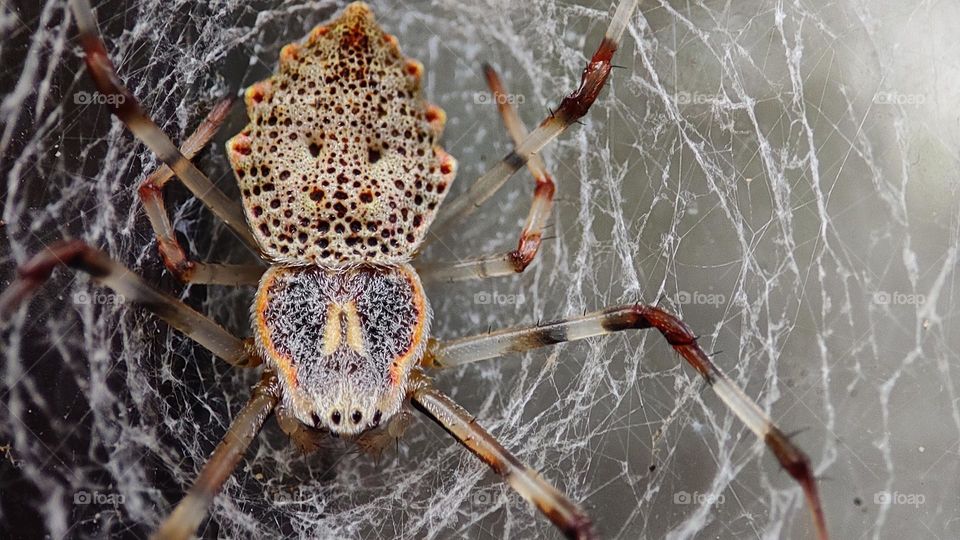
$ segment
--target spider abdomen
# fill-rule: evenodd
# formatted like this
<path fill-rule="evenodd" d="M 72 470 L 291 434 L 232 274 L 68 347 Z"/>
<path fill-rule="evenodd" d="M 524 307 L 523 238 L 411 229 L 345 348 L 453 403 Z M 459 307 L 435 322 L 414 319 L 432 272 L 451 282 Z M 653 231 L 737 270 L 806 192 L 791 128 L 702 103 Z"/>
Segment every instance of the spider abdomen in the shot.
<path fill-rule="evenodd" d="M 278 264 L 341 267 L 364 263 L 393 265 L 408 262 L 422 240 L 455 175 L 455 161 L 438 144 L 445 119 L 444 111 L 422 100 L 420 85 L 423 69 L 420 63 L 402 56 L 395 38 L 379 28 L 366 4 L 354 3 L 347 7 L 339 19 L 313 30 L 305 42 L 284 46 L 276 74 L 247 88 L 246 101 L 249 125 L 227 143 L 227 152 L 241 191 L 247 221 L 264 255 Z"/>
<path fill-rule="evenodd" d="M 392 267 L 359 267 L 346 270 L 335 270 L 313 267 L 271 269 L 262 278 L 254 305 L 255 342 L 264 359 L 280 373 L 284 403 L 300 421 L 310 426 L 347 434 L 362 432 L 393 416 L 399 409 L 404 396 L 409 372 L 421 357 L 427 338 L 430 311 L 418 277 L 410 266 Z"/>

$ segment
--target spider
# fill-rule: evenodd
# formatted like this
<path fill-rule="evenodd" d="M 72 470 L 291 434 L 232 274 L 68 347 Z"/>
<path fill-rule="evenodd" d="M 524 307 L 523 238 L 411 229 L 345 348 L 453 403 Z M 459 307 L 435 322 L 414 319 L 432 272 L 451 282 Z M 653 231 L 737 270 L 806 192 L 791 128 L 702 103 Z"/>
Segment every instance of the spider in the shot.
<path fill-rule="evenodd" d="M 594 537 L 591 519 L 579 506 L 518 460 L 461 407 L 432 383 L 428 373 L 544 346 L 630 329 L 654 328 L 696 370 L 729 408 L 769 447 L 781 465 L 802 487 L 818 538 L 828 538 L 815 480 L 808 459 L 705 354 L 692 331 L 677 317 L 656 306 L 637 304 L 610 308 L 569 319 L 444 341 L 429 338 L 431 311 L 421 281 L 478 279 L 522 272 L 536 258 L 556 187 L 537 152 L 586 114 L 610 76 L 613 56 L 639 0 L 621 0 L 578 85 L 534 131 L 527 133 L 493 68 L 484 71 L 515 149 L 454 200 L 440 207 L 456 174 L 456 161 L 439 146 L 446 114 L 421 97 L 422 64 L 401 54 L 397 39 L 379 28 L 369 7 L 359 2 L 348 5 L 339 17 L 314 29 L 304 41 L 283 47 L 275 74 L 247 88 L 244 95 L 249 124 L 227 142 L 227 153 L 243 198 L 240 206 L 212 184 L 189 160 L 210 141 L 224 120 L 232 100 L 220 102 L 179 150 L 151 119 L 120 80 L 98 32 L 88 0 L 71 0 L 88 69 L 100 93 L 121 98 L 107 101 L 113 113 L 166 164 L 143 181 L 138 191 L 157 240 L 165 267 L 184 283 L 257 286 L 252 309 L 253 337 L 243 341 L 182 302 L 154 288 L 98 250 L 78 240 L 59 242 L 20 266 L 18 276 L 0 298 L 0 313 L 8 314 L 27 299 L 61 264 L 85 272 L 135 305 L 142 306 L 220 358 L 239 368 L 264 367 L 260 382 L 187 493 L 155 533 L 157 538 L 183 538 L 196 534 L 214 498 L 270 415 L 302 450 L 313 450 L 324 436 L 340 436 L 372 447 L 394 437 L 406 402 L 438 424 L 485 463 L 570 538 Z M 445 228 L 477 209 L 525 165 L 536 181 L 531 208 L 514 251 L 457 262 L 412 266 L 430 227 Z M 261 255 L 266 266 L 215 264 L 190 260 L 176 239 L 165 208 L 162 187 L 175 176 L 239 237 Z"/>

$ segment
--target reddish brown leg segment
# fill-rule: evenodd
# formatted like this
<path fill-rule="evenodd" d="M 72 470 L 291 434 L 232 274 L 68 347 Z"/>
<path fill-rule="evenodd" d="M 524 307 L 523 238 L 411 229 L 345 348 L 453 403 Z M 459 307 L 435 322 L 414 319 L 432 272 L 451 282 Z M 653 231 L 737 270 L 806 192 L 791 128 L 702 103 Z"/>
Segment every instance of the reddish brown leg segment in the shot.
<path fill-rule="evenodd" d="M 474 182 L 465 194 L 445 204 L 442 208 L 433 226 L 433 230 L 446 230 L 450 224 L 472 213 L 499 189 L 512 175 L 529 161 L 530 157 L 558 136 L 574 122 L 585 115 L 609 77 L 612 67 L 611 60 L 639 0 L 621 0 L 615 12 L 601 43 L 583 72 L 579 87 L 563 99 L 555 112 L 548 117 L 511 152 L 503 160 Z"/>
<path fill-rule="evenodd" d="M 544 480 L 534 471 L 523 464 L 477 423 L 476 419 L 449 397 L 438 390 L 420 372 L 414 372 L 411 377 L 412 390 L 410 396 L 414 406 L 443 428 L 459 442 L 490 467 L 509 485 L 526 500 L 534 505 L 560 529 L 568 538 L 585 539 L 594 537 L 591 520 L 580 507 Z"/>
<path fill-rule="evenodd" d="M 552 209 L 555 185 L 542 160 L 538 155 L 533 154 L 527 162 L 527 166 L 535 182 L 534 197 L 516 249 L 506 253 L 469 259 L 458 262 L 441 262 L 427 265 L 417 268 L 422 279 L 447 282 L 506 275 L 523 272 L 536 256 L 540 247 L 543 231 Z M 505 126 L 515 145 L 519 145 L 527 135 L 527 131 L 510 100 L 496 72 L 488 65 L 484 65 L 484 71 Z"/>
<path fill-rule="evenodd" d="M 446 342 L 432 342 L 422 363 L 429 367 L 452 367 L 545 346 L 592 337 L 629 329 L 644 329 L 653 328 L 659 331 L 670 345 L 696 370 L 721 399 L 767 446 L 781 465 L 801 486 L 811 513 L 817 537 L 826 540 L 828 535 L 815 477 L 809 459 L 737 385 L 716 366 L 698 344 L 695 335 L 688 326 L 675 316 L 656 306 L 640 305 L 629 305 L 607 309 L 582 316 L 529 327 L 510 328 L 482 335 L 462 338 Z"/>
<path fill-rule="evenodd" d="M 163 188 L 173 176 L 173 172 L 167 165 L 163 165 L 144 180 L 138 189 L 138 193 L 153 229 L 157 238 L 159 251 L 166 268 L 182 282 L 230 285 L 234 286 L 256 284 L 264 271 L 263 267 L 254 264 L 244 265 L 236 265 L 201 263 L 191 261 L 177 239 L 165 207 L 163 192 Z M 233 98 L 227 98 L 218 103 L 199 126 L 183 143 L 180 150 L 186 159 L 191 159 L 210 141 L 224 121 L 233 102 Z"/>
<path fill-rule="evenodd" d="M 148 285 L 138 276 L 122 265 L 114 261 L 98 250 L 78 240 L 56 243 L 18 268 L 18 276 L 0 296 L 0 317 L 6 317 L 48 280 L 53 270 L 62 265 L 86 272 L 99 282 L 115 291 L 123 301 L 144 307 L 164 320 L 171 326 L 224 360 L 239 367 L 257 366 L 261 361 L 246 341 L 238 339 L 210 319 L 194 310 L 182 302 L 158 291 Z"/>
<path fill-rule="evenodd" d="M 187 494 L 163 523 L 152 537 L 156 539 L 173 540 L 188 539 L 195 535 L 213 499 L 236 468 L 253 439 L 257 435 L 279 399 L 279 390 L 276 374 L 268 370 L 263 373 L 259 383 L 254 387 L 252 395 L 247 405 L 238 414 L 228 431 L 203 468 L 199 476 Z"/>

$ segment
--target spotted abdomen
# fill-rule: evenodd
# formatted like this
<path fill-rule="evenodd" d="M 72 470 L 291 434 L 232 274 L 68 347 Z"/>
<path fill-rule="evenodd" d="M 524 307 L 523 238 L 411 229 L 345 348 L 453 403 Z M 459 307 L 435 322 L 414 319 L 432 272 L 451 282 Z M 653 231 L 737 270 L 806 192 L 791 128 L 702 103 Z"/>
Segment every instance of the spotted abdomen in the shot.
<path fill-rule="evenodd" d="M 442 110 L 422 100 L 420 86 L 422 65 L 401 55 L 395 38 L 381 30 L 366 4 L 351 3 L 341 17 L 328 25 L 317 27 L 303 43 L 287 45 L 281 52 L 278 72 L 248 88 L 245 95 L 249 124 L 227 143 L 228 156 L 240 187 L 247 221 L 265 256 L 283 265 L 317 265 L 343 267 L 358 264 L 401 264 L 408 261 L 421 242 L 455 175 L 455 161 L 437 144 L 446 118 Z"/>
<path fill-rule="evenodd" d="M 356 433 L 375 426 L 398 411 L 404 395 L 409 372 L 422 355 L 427 333 L 428 306 L 418 277 L 409 266 L 386 269 L 363 267 L 340 271 L 312 267 L 271 269 L 262 277 L 254 308 L 255 341 L 262 355 L 280 374 L 284 402 L 300 421 L 308 425 L 343 433 Z"/>

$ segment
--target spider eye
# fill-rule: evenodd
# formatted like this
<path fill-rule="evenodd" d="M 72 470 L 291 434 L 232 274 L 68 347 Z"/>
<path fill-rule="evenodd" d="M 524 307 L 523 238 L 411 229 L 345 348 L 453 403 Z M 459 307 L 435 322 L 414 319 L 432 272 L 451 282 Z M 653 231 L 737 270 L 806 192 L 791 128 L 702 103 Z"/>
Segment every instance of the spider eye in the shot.
<path fill-rule="evenodd" d="M 312 420 L 314 424 L 314 427 L 319 428 L 321 423 L 321 419 L 318 415 L 314 413 L 312 416 Z"/>
<path fill-rule="evenodd" d="M 352 419 L 355 424 L 360 422 L 362 418 L 362 414 L 361 411 L 357 410 L 355 411 L 354 411 L 352 415 Z"/>
<path fill-rule="evenodd" d="M 373 417 L 372 421 L 372 425 L 375 426 L 379 425 L 380 422 L 382 417 L 382 413 L 380 410 L 376 410 Z"/>
<path fill-rule="evenodd" d="M 331 419 L 332 421 L 335 425 L 339 425 L 341 421 L 341 413 L 338 411 L 334 411 L 331 415 Z"/>

